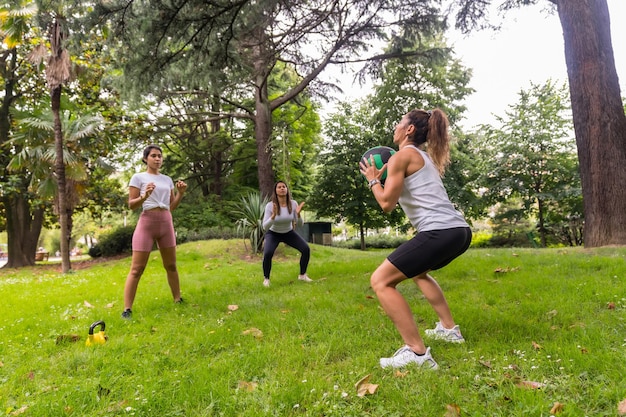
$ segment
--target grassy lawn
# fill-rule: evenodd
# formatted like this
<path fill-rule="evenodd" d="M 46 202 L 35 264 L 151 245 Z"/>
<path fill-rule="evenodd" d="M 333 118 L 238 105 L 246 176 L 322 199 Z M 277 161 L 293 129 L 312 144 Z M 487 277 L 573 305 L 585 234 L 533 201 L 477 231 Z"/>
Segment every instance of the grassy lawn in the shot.
<path fill-rule="evenodd" d="M 261 258 L 247 255 L 242 241 L 210 241 L 182 244 L 177 251 L 185 305 L 173 304 L 158 253 L 154 252 L 139 287 L 132 321 L 122 320 L 122 291 L 131 258 L 108 261 L 63 275 L 52 265 L 16 270 L 0 270 L 0 402 L 5 415 L 42 416 L 472 416 L 618 416 L 618 404 L 626 398 L 626 248 L 576 249 L 473 249 L 434 275 L 442 286 L 467 342 L 461 345 L 428 342 L 441 368 L 434 372 L 411 367 L 401 371 L 380 369 L 378 358 L 390 355 L 403 344 L 390 320 L 385 316 L 369 286 L 369 276 L 389 251 L 364 252 L 313 245 L 309 276 L 316 281 L 308 284 L 297 281 L 298 253 L 281 245 L 274 261 L 271 288 L 262 287 Z M 399 287 L 409 300 L 421 329 L 432 327 L 437 318 L 410 280 Z M 89 325 L 103 319 L 109 339 L 104 345 L 85 346 Z M 355 383 L 368 374 L 370 384 L 379 385 L 373 394 L 358 397 Z"/>

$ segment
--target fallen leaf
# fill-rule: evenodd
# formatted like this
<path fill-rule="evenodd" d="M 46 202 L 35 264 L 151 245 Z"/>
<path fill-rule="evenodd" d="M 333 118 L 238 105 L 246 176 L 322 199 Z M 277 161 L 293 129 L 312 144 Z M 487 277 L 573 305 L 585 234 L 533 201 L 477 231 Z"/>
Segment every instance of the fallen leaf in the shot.
<path fill-rule="evenodd" d="M 258 387 L 258 383 L 254 382 L 240 381 L 238 383 L 238 389 L 244 390 L 248 392 L 250 392 L 254 391 Z"/>
<path fill-rule="evenodd" d="M 402 378 L 409 374 L 409 371 L 402 371 L 398 369 L 396 369 L 394 373 L 394 376 L 397 377 Z"/>
<path fill-rule="evenodd" d="M 617 307 L 616 306 L 614 302 L 609 302 L 607 305 L 608 309 L 613 310 Z"/>
<path fill-rule="evenodd" d="M 369 381 L 371 374 L 369 374 L 362 378 L 354 385 L 357 390 L 357 397 L 363 397 L 368 394 L 372 395 L 377 391 L 379 384 L 370 384 Z"/>
<path fill-rule="evenodd" d="M 523 381 L 525 380 L 518 382 L 516 385 L 521 388 L 539 389 L 545 386 L 545 384 L 539 382 L 531 381 Z"/>
<path fill-rule="evenodd" d="M 25 405 L 20 408 L 9 413 L 10 416 L 14 416 L 23 414 L 28 408 L 29 407 Z"/>
<path fill-rule="evenodd" d="M 114 307 L 114 303 L 109 303 L 104 307 L 108 308 L 112 308 Z"/>
<path fill-rule="evenodd" d="M 59 344 L 72 343 L 76 342 L 80 340 L 80 336 L 76 334 L 70 334 L 66 335 L 61 335 L 57 336 L 56 340 L 56 344 L 59 345 Z"/>
<path fill-rule="evenodd" d="M 532 343 L 533 349 L 537 350 L 541 350 L 542 348 L 543 347 L 534 341 L 532 341 Z"/>
<path fill-rule="evenodd" d="M 480 364 L 486 367 L 491 369 L 492 367 L 491 362 L 489 361 L 479 361 Z"/>
<path fill-rule="evenodd" d="M 231 311 L 235 311 L 239 309 L 239 306 L 237 305 L 228 305 L 228 310 Z"/>
<path fill-rule="evenodd" d="M 583 347 L 580 349 L 582 354 L 587 354 L 588 352 L 589 351 L 585 348 Z"/>
<path fill-rule="evenodd" d="M 626 399 L 623 399 L 618 405 L 618 413 L 620 416 L 625 415 L 626 415 Z"/>
<path fill-rule="evenodd" d="M 281 313 L 286 314 L 290 312 L 290 310 L 286 309 L 284 309 L 280 311 Z"/>
<path fill-rule="evenodd" d="M 251 335 L 258 339 L 259 339 L 263 337 L 263 334 L 261 330 L 257 328 L 251 328 L 246 330 L 245 330 L 241 333 L 244 335 Z"/>
<path fill-rule="evenodd" d="M 84 302 L 84 306 L 88 308 L 94 308 L 94 306 L 89 303 L 89 302 L 85 300 Z"/>
<path fill-rule="evenodd" d="M 564 406 L 565 405 L 559 402 L 555 402 L 553 406 L 550 411 L 550 414 L 554 415 L 559 413 L 563 411 Z"/>
<path fill-rule="evenodd" d="M 444 416 L 445 417 L 460 417 L 461 415 L 461 411 L 459 406 L 455 404 L 447 404 L 446 407 L 446 412 Z"/>

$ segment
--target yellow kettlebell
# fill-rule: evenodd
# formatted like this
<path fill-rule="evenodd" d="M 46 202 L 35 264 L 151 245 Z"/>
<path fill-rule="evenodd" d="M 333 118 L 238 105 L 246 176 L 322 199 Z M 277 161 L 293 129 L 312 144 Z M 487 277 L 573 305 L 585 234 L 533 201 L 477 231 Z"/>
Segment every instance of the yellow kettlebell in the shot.
<path fill-rule="evenodd" d="M 98 344 L 103 344 L 107 341 L 108 337 L 106 335 L 104 331 L 105 329 L 105 325 L 104 321 L 97 321 L 90 325 L 88 337 L 86 341 L 86 346 L 90 346 Z M 94 335 L 94 330 L 97 326 L 101 326 L 100 331 Z"/>

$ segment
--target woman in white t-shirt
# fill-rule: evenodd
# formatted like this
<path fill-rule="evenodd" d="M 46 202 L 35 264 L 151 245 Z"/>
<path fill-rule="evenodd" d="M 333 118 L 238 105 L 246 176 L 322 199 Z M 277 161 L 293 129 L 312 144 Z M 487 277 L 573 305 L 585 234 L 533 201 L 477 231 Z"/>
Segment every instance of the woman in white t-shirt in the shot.
<path fill-rule="evenodd" d="M 402 281 L 412 278 L 437 314 L 439 321 L 434 329 L 425 330 L 427 336 L 455 343 L 465 342 L 459 328 L 455 323 L 444 295 L 436 280 L 427 273 L 442 268 L 467 250 L 471 242 L 471 230 L 461 213 L 455 209 L 449 199 L 441 179 L 449 160 L 448 118 L 439 108 L 431 111 L 413 110 L 403 116 L 395 128 L 393 141 L 399 149 L 379 171 L 372 162 L 365 159 L 360 162 L 360 171 L 365 176 L 378 203 L 385 212 L 390 212 L 399 204 L 418 233 L 410 240 L 394 250 L 372 275 L 370 281 L 382 307 L 395 325 L 405 344 L 391 358 L 380 358 L 380 366 L 398 368 L 411 364 L 434 369 L 438 367 L 421 337 L 409 306 L 396 287 Z M 379 180 L 386 168 L 387 174 L 384 189 Z M 419 149 L 427 144 L 427 152 Z"/>
<path fill-rule="evenodd" d="M 170 177 L 160 173 L 163 158 L 161 148 L 155 145 L 150 145 L 144 149 L 142 161 L 147 165 L 147 171 L 133 175 L 129 184 L 129 199 L 128 204 L 131 211 L 142 207 L 142 212 L 134 232 L 132 242 L 132 258 L 130 271 L 127 277 L 124 290 L 124 310 L 121 317 L 128 319 L 132 318 L 132 307 L 139 282 L 147 263 L 155 241 L 160 252 L 173 298 L 176 303 L 182 302 L 180 291 L 179 277 L 176 262 L 176 242 L 171 211 L 177 208 L 187 188 L 187 183 L 178 180 L 175 185 Z"/>

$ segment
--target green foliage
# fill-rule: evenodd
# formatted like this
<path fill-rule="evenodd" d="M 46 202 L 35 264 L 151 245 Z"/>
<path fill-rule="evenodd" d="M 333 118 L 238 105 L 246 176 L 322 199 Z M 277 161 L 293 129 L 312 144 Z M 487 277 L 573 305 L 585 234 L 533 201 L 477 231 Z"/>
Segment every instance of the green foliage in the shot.
<path fill-rule="evenodd" d="M 247 256 L 241 240 L 184 243 L 176 250 L 185 305 L 173 304 L 160 257 L 154 252 L 141 280 L 130 322 L 121 319 L 123 288 L 131 259 L 103 262 L 66 276 L 47 266 L 0 271 L 2 330 L 0 404 L 5 415 L 54 416 L 238 416 L 242 417 L 309 416 L 360 417 L 401 416 L 444 416 L 447 408 L 458 406 L 462 416 L 548 416 L 556 400 L 565 406 L 558 417 L 615 417 L 626 386 L 624 341 L 626 304 L 626 249 L 472 249 L 434 275 L 442 288 L 467 341 L 460 346 L 426 339 L 440 368 L 436 373 L 409 367 L 400 373 L 379 368 L 378 358 L 391 355 L 403 342 L 369 286 L 369 277 L 389 252 L 385 250 L 361 252 L 313 245 L 309 275 L 316 281 L 308 284 L 297 281 L 299 252 L 280 246 L 270 289 L 263 288 L 260 258 Z M 432 328 L 437 317 L 414 284 L 408 280 L 397 287 L 411 305 L 419 329 Z M 105 320 L 108 340 L 104 345 L 85 347 L 89 325 L 97 320 Z M 374 395 L 357 396 L 355 383 L 368 374 L 378 389 Z M 524 382 L 542 384 L 541 389 L 530 389 Z"/>
<path fill-rule="evenodd" d="M 98 243 L 89 249 L 89 254 L 92 258 L 113 256 L 125 253 L 130 253 L 132 250 L 132 238 L 135 227 L 133 226 L 126 226 L 124 227 L 120 227 L 99 236 Z"/>
<path fill-rule="evenodd" d="M 318 216 L 332 219 L 337 223 L 343 220 L 349 224 L 357 226 L 361 229 L 378 228 L 401 223 L 405 218 L 399 209 L 387 215 L 380 209 L 359 169 L 359 161 L 367 149 L 380 144 L 380 139 L 373 135 L 367 123 L 370 120 L 366 106 L 362 104 L 356 107 L 349 103 L 343 103 L 339 111 L 330 117 L 325 127 L 328 138 L 326 149 L 320 153 L 316 178 L 315 192 L 307 200 L 308 205 Z"/>
<path fill-rule="evenodd" d="M 263 226 L 263 220 L 265 208 L 270 199 L 266 197 L 262 197 L 260 192 L 249 192 L 246 196 L 242 197 L 240 202 L 236 207 L 234 211 L 235 215 L 239 216 L 237 223 L 237 233 L 248 238 L 250 242 L 252 252 L 255 253 L 261 251 L 264 233 Z"/>
<path fill-rule="evenodd" d="M 205 199 L 201 199 L 194 195 L 189 195 L 185 194 L 184 198 L 179 206 L 173 212 L 175 226 L 178 234 L 181 225 L 188 230 L 197 230 L 227 226 L 232 225 L 232 222 L 222 214 L 222 212 L 217 208 L 223 206 L 223 202 L 221 202 L 214 196 Z"/>
<path fill-rule="evenodd" d="M 409 239 L 409 237 L 403 236 L 395 236 L 380 234 L 381 235 L 367 236 L 365 238 L 365 247 L 372 249 L 392 249 L 396 248 Z M 337 241 L 333 242 L 333 246 L 349 249 L 361 249 L 361 241 L 358 239 L 351 239 L 344 241 Z"/>
<path fill-rule="evenodd" d="M 515 199 L 519 200 L 519 211 L 514 217 L 529 219 L 534 215 L 537 219 L 537 230 L 541 238 L 542 245 L 546 246 L 548 241 L 547 234 L 546 219 L 550 218 L 556 221 L 560 217 L 566 224 L 570 218 L 582 217 L 582 196 L 575 143 L 571 119 L 569 113 L 569 99 L 567 89 L 563 86 L 558 87 L 549 81 L 542 85 L 531 85 L 530 90 L 519 92 L 519 102 L 511 106 L 505 117 L 499 117 L 502 128 L 483 127 L 484 137 L 480 144 L 486 163 L 481 182 L 486 190 L 483 198 L 493 203 Z"/>
<path fill-rule="evenodd" d="M 234 227 L 225 227 L 221 226 L 200 228 L 201 229 L 190 230 L 184 227 L 176 227 L 176 238 L 177 244 L 188 242 L 217 239 L 234 239 L 238 237 L 238 230 Z"/>

